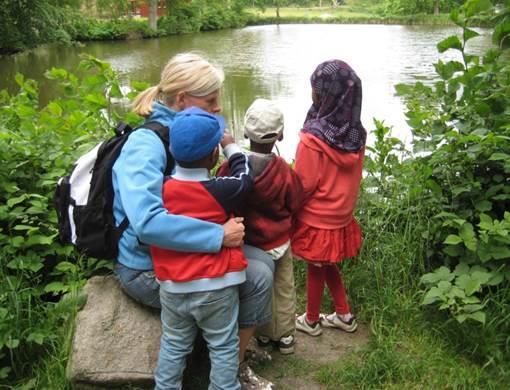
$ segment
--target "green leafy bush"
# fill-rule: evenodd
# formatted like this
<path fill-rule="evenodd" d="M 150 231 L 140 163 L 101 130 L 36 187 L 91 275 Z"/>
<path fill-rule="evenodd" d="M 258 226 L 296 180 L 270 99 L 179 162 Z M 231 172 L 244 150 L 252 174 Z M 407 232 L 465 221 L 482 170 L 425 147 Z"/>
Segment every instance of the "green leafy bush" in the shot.
<path fill-rule="evenodd" d="M 120 19 L 102 20 L 85 17 L 77 14 L 68 28 L 73 40 L 81 41 L 100 40 L 123 40 L 132 37 L 150 37 L 157 36 L 158 32 L 151 31 L 148 26 L 148 22 L 126 19 Z"/>
<path fill-rule="evenodd" d="M 37 84 L 17 74 L 16 80 L 21 90 L 12 97 L 5 91 L 0 92 L 0 153 L 2 157 L 0 168 L 0 281 L 0 378 L 22 378 L 29 370 L 28 360 L 36 364 L 37 358 L 53 348 L 57 328 L 61 328 L 65 322 L 72 318 L 69 311 L 59 309 L 62 296 L 75 296 L 89 275 L 106 264 L 94 259 L 84 259 L 77 256 L 72 247 L 60 245 L 57 241 L 56 216 L 52 203 L 54 189 L 58 178 L 69 172 L 76 158 L 100 139 L 104 139 L 118 117 L 110 100 L 122 96 L 117 76 L 109 65 L 87 56 L 79 66 L 80 78 L 62 69 L 52 69 L 45 75 L 62 87 L 61 97 L 50 102 L 43 108 L 39 108 Z M 134 123 L 140 120 L 136 115 L 125 118 Z"/>
<path fill-rule="evenodd" d="M 450 36 L 437 45 L 439 52 L 450 50 L 457 51 L 459 60 L 440 61 L 434 66 L 441 80 L 430 86 L 419 83 L 413 86 L 398 86 L 398 92 L 407 98 L 408 122 L 413 130 L 415 151 L 425 154 L 416 160 L 423 177 L 423 192 L 430 195 L 426 200 L 432 210 L 436 210 L 431 217 L 431 227 L 428 238 L 431 244 L 429 255 L 432 265 L 439 265 L 438 269 L 423 276 L 421 280 L 426 289 L 422 304 L 435 304 L 442 310 L 448 310 L 457 321 L 473 320 L 482 323 L 487 321 L 485 306 L 499 288 L 508 288 L 510 279 L 510 112 L 510 70 L 507 54 L 500 43 L 504 37 L 495 35 L 496 48 L 489 50 L 481 57 L 468 54 L 465 44 L 479 34 L 467 27 L 473 18 L 491 14 L 491 2 L 474 0 L 466 3 L 461 12 L 455 11 L 451 14 L 452 21 L 462 29 L 462 37 Z"/>
<path fill-rule="evenodd" d="M 168 15 L 158 19 L 158 29 L 169 35 L 202 31 L 216 30 L 234 27 L 240 27 L 246 24 L 247 17 L 243 14 L 241 10 L 236 8 L 236 3 L 232 4 L 228 7 L 220 2 L 212 2 L 211 1 L 195 1 L 191 3 L 178 2 L 169 8 Z"/>

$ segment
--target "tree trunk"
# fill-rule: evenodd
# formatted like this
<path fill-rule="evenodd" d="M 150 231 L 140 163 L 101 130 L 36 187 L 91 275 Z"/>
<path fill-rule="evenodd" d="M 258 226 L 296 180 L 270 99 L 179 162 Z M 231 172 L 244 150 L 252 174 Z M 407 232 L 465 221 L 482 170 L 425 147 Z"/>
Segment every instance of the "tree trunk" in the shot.
<path fill-rule="evenodd" d="M 439 5 L 440 0 L 435 0 L 434 5 L 434 15 L 439 15 L 440 8 Z"/>
<path fill-rule="evenodd" d="M 149 28 L 153 30 L 157 30 L 157 16 L 158 4 L 158 0 L 149 0 L 149 19 L 148 24 L 149 22 Z"/>

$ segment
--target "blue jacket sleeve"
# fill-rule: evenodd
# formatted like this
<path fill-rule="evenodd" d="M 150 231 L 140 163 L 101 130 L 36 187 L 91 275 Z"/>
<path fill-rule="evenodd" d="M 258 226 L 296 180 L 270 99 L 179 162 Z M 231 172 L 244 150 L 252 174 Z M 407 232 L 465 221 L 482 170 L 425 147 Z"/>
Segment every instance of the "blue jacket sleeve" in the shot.
<path fill-rule="evenodd" d="M 230 176 L 218 177 L 212 179 L 204 184 L 208 190 L 222 206 L 228 214 L 239 208 L 243 201 L 245 196 L 253 187 L 253 174 L 249 163 L 248 156 L 244 154 L 238 146 L 234 144 L 229 144 L 224 151 L 226 157 L 227 157 L 230 170 Z"/>
<path fill-rule="evenodd" d="M 164 208 L 162 200 L 162 189 L 166 159 L 164 147 L 158 136 L 150 130 L 140 128 L 130 136 L 114 166 L 114 174 L 117 178 L 118 192 L 120 194 L 122 206 L 139 240 L 146 244 L 179 251 L 198 252 L 219 252 L 223 239 L 223 227 L 219 225 L 184 216 L 172 215 Z"/>

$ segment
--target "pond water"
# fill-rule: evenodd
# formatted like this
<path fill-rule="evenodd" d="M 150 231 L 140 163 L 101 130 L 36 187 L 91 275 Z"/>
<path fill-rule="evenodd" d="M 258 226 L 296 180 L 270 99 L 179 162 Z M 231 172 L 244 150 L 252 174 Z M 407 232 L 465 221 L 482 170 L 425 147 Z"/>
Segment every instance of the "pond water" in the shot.
<path fill-rule="evenodd" d="M 271 25 L 176 36 L 156 39 L 113 42 L 92 42 L 79 47 L 64 47 L 46 46 L 12 56 L 0 57 L 0 89 L 16 90 L 14 75 L 18 72 L 39 82 L 42 102 L 46 102 L 54 96 L 53 86 L 43 78 L 44 71 L 54 66 L 73 71 L 80 61 L 79 53 L 87 53 L 110 63 L 114 69 L 120 72 L 126 85 L 132 80 L 145 81 L 154 84 L 158 83 L 161 70 L 170 57 L 179 52 L 194 50 L 201 52 L 212 62 L 222 67 L 226 77 L 222 95 L 223 112 L 238 140 L 242 140 L 242 120 L 246 109 L 256 97 L 274 99 L 285 114 L 285 140 L 278 145 L 281 155 L 290 160 L 294 154 L 298 139 L 297 135 L 311 102 L 309 76 L 320 62 L 335 58 L 344 60 L 355 69 L 363 83 L 363 97 L 362 120 L 369 133 L 368 143 L 374 142 L 370 132 L 374 127 L 372 118 L 378 118 L 393 127 L 393 135 L 410 144 L 411 135 L 404 116 L 405 107 L 399 97 L 394 96 L 394 86 L 399 83 L 430 82 L 436 78 L 433 65 L 440 57 L 435 45 L 446 36 L 459 33 L 460 29 L 453 27 L 376 25 L 340 25 L 318 24 L 314 25 Z M 490 30 L 478 29 L 481 36 L 470 41 L 469 52 L 479 53 L 490 47 Z M 452 58 L 455 54 L 447 52 L 440 56 Z"/>

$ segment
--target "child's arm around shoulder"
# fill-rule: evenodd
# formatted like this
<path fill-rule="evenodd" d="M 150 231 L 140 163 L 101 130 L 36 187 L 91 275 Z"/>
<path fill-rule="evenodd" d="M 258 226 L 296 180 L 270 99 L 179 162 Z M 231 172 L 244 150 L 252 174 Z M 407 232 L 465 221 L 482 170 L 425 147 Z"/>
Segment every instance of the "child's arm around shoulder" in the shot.
<path fill-rule="evenodd" d="M 248 157 L 233 140 L 232 136 L 226 134 L 222 142 L 223 152 L 228 161 L 230 176 L 216 177 L 211 180 L 208 184 L 209 189 L 227 212 L 232 212 L 239 206 L 245 194 L 252 190 L 253 186 L 253 174 L 249 162 Z"/>
<path fill-rule="evenodd" d="M 295 170 L 290 167 L 285 160 L 282 159 L 287 171 L 286 179 L 286 183 L 285 202 L 287 210 L 292 214 L 299 210 L 304 202 L 305 196 L 302 182 Z"/>
<path fill-rule="evenodd" d="M 313 194 L 318 187 L 320 180 L 321 166 L 320 156 L 318 152 L 306 146 L 303 142 L 299 142 L 296 153 L 295 167 L 294 168 L 295 172 L 299 178 L 302 185 L 304 198 L 307 198 Z"/>

